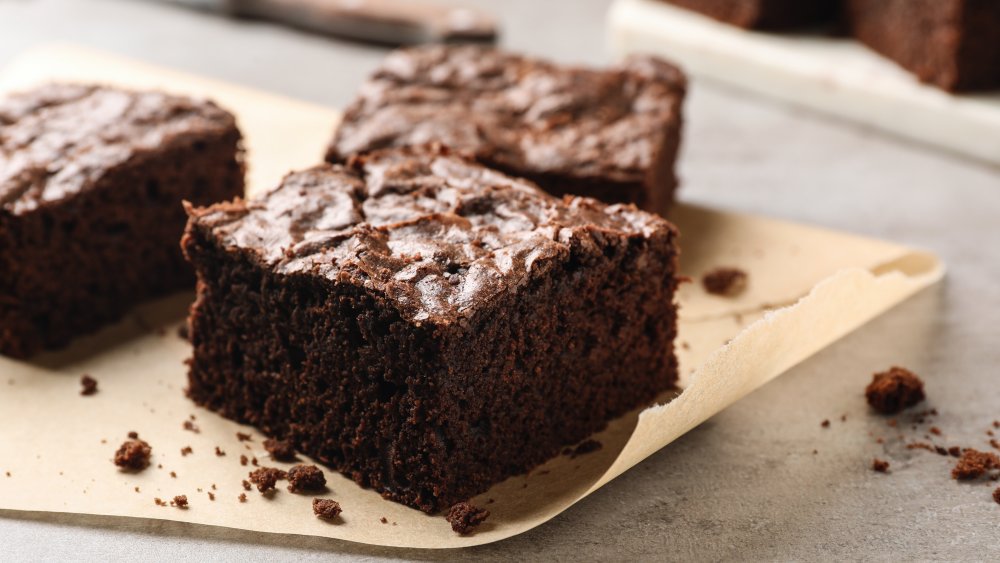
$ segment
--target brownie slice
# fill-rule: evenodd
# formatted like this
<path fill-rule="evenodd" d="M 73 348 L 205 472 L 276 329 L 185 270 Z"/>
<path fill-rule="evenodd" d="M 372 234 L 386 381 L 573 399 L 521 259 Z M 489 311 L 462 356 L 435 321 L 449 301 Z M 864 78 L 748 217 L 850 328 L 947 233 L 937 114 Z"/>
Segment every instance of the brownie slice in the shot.
<path fill-rule="evenodd" d="M 115 320 L 140 301 L 195 284 L 192 269 L 185 262 L 178 243 L 186 222 L 182 199 L 204 204 L 232 198 L 243 192 L 243 169 L 239 133 L 233 116 L 212 103 L 152 92 L 133 92 L 92 85 L 53 84 L 0 100 L 0 353 L 24 358 L 42 349 L 59 348 L 75 336 Z"/>
<path fill-rule="evenodd" d="M 392 52 L 361 90 L 357 99 L 348 108 L 327 153 L 328 162 L 343 163 L 350 155 L 384 148 L 440 142 L 458 151 L 467 152 L 484 165 L 533 181 L 553 195 L 573 194 L 596 198 L 610 203 L 630 202 L 650 211 L 665 213 L 672 202 L 677 182 L 674 167 L 681 136 L 681 107 L 686 88 L 685 76 L 674 66 L 652 57 L 629 58 L 620 67 L 598 70 L 561 66 L 483 46 L 469 45 L 455 46 L 433 45 Z"/>
<path fill-rule="evenodd" d="M 826 23 L 831 23 L 836 20 L 837 0 L 664 0 L 668 2 L 701 13 L 725 23 L 748 29 L 775 31 L 791 30 Z"/>
<path fill-rule="evenodd" d="M 295 448 L 380 491 L 386 497 L 432 513 L 481 492 L 509 476 L 527 471 L 605 426 L 607 421 L 651 400 L 676 382 L 675 338 L 676 232 L 667 221 L 626 204 L 606 205 L 588 198 L 549 196 L 529 182 L 507 176 L 440 149 L 408 148 L 373 152 L 343 165 L 323 165 L 288 175 L 278 188 L 259 199 L 192 208 L 183 246 L 199 277 L 198 296 L 189 320 L 194 353 L 189 376 L 189 395 L 196 403 L 294 444 Z"/>
<path fill-rule="evenodd" d="M 1000 3 L 996 0 L 844 0 L 844 18 L 853 35 L 871 48 L 896 62 L 914 74 L 922 81 L 949 91 L 968 91 L 1000 88 Z"/>

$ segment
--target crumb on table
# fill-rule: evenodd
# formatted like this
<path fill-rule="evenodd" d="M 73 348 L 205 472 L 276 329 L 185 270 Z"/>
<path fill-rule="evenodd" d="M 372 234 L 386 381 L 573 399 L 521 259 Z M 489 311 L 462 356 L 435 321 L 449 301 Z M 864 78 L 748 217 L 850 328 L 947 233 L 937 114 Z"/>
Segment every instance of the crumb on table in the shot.
<path fill-rule="evenodd" d="M 869 405 L 878 412 L 885 414 L 894 414 L 919 403 L 925 399 L 923 382 L 916 374 L 902 367 L 894 366 L 887 371 L 874 374 L 872 382 L 866 387 L 865 394 Z"/>

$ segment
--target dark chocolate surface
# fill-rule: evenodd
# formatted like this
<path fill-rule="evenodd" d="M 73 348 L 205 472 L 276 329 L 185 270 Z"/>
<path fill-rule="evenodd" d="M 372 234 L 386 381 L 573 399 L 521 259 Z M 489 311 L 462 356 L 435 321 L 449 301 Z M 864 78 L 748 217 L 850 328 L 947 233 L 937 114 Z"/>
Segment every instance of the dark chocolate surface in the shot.
<path fill-rule="evenodd" d="M 666 221 L 629 205 L 606 206 L 585 198 L 552 198 L 527 181 L 515 179 L 444 151 L 418 149 L 377 153 L 352 161 L 349 166 L 325 165 L 288 175 L 280 187 L 257 200 L 195 211 L 199 225 L 208 226 L 224 245 L 249 250 L 281 274 L 314 273 L 334 280 L 353 279 L 354 283 L 386 293 L 412 319 L 445 323 L 474 309 L 480 303 L 521 284 L 568 255 L 571 246 L 596 248 L 594 240 L 607 234 L 643 236 L 671 228 Z"/>
<path fill-rule="evenodd" d="M 487 165 L 538 181 L 559 184 L 551 191 L 593 195 L 585 191 L 574 191 L 565 178 L 579 180 L 575 188 L 586 189 L 584 182 L 646 185 L 650 189 L 672 192 L 675 181 L 672 170 L 681 121 L 680 106 L 687 86 L 682 72 L 667 62 L 650 57 L 631 57 L 620 66 L 605 70 L 565 66 L 481 46 L 426 46 L 393 52 L 362 88 L 356 101 L 349 107 L 328 152 L 328 161 L 341 163 L 352 154 L 383 148 L 438 142 L 469 153 Z M 661 196 L 613 194 L 604 199 L 642 203 L 649 199 L 670 199 L 670 192 Z"/>
<path fill-rule="evenodd" d="M 35 90 L 10 96 L 0 101 L 0 208 L 15 215 L 30 211 L 42 205 L 59 201 L 92 187 L 103 174 L 135 157 L 157 152 L 165 146 L 209 135 L 221 136 L 236 126 L 233 116 L 212 103 L 155 92 L 136 92 L 92 85 L 52 84 Z"/>

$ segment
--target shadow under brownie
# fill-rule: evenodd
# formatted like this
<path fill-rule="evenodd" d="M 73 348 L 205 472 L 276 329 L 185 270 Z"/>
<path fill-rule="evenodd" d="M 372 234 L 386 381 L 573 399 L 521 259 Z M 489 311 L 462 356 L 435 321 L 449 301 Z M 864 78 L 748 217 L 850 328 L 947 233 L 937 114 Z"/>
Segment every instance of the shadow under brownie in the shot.
<path fill-rule="evenodd" d="M 193 401 L 242 422 L 250 423 L 392 499 L 431 513 L 478 494 L 506 477 L 525 472 L 607 425 L 607 421 L 649 401 L 676 384 L 675 333 L 676 231 L 667 221 L 629 205 L 605 205 L 587 198 L 552 198 L 527 181 L 512 178 L 436 147 L 384 150 L 351 160 L 347 166 L 325 165 L 288 175 L 279 188 L 256 200 L 192 208 L 183 246 L 199 276 L 198 297 L 190 318 L 193 351 L 188 390 Z"/>
<path fill-rule="evenodd" d="M 53 84 L 0 100 L 0 354 L 26 358 L 40 350 L 62 347 L 74 337 L 119 319 L 132 305 L 195 284 L 192 269 L 184 260 L 178 242 L 185 226 L 183 199 L 204 204 L 234 198 L 244 191 L 241 137 L 232 115 L 212 103 L 154 92 L 135 92 L 91 85 Z"/>

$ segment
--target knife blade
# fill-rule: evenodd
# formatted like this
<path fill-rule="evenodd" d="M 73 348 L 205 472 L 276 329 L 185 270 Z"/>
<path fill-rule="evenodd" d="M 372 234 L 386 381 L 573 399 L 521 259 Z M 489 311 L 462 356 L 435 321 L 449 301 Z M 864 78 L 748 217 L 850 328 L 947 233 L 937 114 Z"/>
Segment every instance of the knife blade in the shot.
<path fill-rule="evenodd" d="M 225 15 L 274 21 L 309 31 L 363 41 L 393 45 L 405 45 L 432 42 L 476 41 L 491 42 L 496 41 L 498 25 L 494 17 L 482 10 L 464 6 L 440 4 L 426 0 L 157 0 Z"/>

